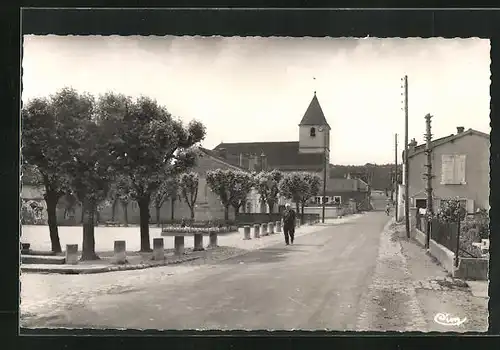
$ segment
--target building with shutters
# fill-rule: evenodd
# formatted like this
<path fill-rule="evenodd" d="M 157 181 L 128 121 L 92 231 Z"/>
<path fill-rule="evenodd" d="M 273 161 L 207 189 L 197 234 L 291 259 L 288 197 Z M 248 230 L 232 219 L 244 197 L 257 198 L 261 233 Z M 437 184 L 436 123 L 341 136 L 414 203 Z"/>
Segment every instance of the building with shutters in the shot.
<path fill-rule="evenodd" d="M 469 214 L 481 209 L 489 209 L 489 187 L 490 177 L 489 172 L 490 150 L 490 139 L 488 134 L 472 129 L 465 130 L 461 127 L 457 127 L 457 133 L 431 141 L 432 153 L 432 172 L 434 176 L 432 182 L 434 203 L 434 208 L 438 208 L 444 200 L 459 197 Z M 413 139 L 409 146 L 409 186 L 410 206 L 425 208 L 427 204 L 426 181 L 424 174 L 426 170 L 426 163 L 425 144 L 418 145 Z M 400 189 L 399 208 L 404 209 L 404 184 Z"/>

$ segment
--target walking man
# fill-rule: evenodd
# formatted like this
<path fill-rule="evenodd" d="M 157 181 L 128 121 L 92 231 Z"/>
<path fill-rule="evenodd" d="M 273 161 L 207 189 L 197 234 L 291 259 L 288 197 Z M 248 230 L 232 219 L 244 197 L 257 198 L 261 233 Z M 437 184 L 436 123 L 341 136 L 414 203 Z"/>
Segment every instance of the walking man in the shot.
<path fill-rule="evenodd" d="M 293 244 L 294 240 L 295 225 L 296 221 L 296 216 L 295 212 L 291 207 L 289 203 L 286 203 L 284 212 L 283 213 L 283 229 L 285 237 L 285 241 L 286 245 L 289 245 L 289 243 Z"/>

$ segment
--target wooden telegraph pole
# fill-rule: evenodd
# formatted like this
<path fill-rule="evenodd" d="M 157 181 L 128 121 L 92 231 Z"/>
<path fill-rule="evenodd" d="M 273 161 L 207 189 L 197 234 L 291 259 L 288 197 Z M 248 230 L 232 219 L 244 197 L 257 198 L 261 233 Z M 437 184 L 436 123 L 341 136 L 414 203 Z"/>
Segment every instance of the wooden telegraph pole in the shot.
<path fill-rule="evenodd" d="M 395 165 L 394 178 L 394 182 L 395 190 L 394 188 L 395 198 L 395 220 L 397 220 L 398 216 L 398 166 L 398 136 L 399 135 L 395 134 Z"/>
<path fill-rule="evenodd" d="M 409 206 L 409 200 L 410 202 L 409 193 L 409 175 L 408 138 L 408 77 L 405 75 L 403 79 L 404 97 L 405 126 L 404 162 L 404 167 L 405 195 L 405 220 L 406 234 L 409 239 L 410 237 L 410 229 Z"/>
<path fill-rule="evenodd" d="M 428 215 L 428 218 L 432 217 L 433 211 L 433 197 L 432 178 L 434 177 L 432 173 L 432 150 L 431 143 L 432 139 L 431 128 L 431 120 L 432 116 L 428 113 L 425 117 L 426 121 L 426 135 L 425 133 L 426 146 L 425 151 L 427 160 L 425 166 L 427 170 L 423 177 L 426 179 L 426 188 L 427 200 L 426 211 Z M 426 235 L 426 248 L 429 248 L 430 239 L 431 231 L 431 220 L 427 220 Z"/>

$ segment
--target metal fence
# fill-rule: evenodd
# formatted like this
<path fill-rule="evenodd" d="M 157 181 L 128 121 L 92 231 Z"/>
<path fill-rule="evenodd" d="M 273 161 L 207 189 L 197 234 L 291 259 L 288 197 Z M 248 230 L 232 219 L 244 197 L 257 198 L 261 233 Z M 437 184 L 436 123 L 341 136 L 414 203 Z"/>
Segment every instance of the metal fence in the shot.
<path fill-rule="evenodd" d="M 445 223 L 441 222 L 434 218 L 431 222 L 431 238 L 436 242 L 444 246 L 449 249 L 453 252 L 456 252 L 457 245 L 457 241 L 458 225 L 455 223 Z"/>
<path fill-rule="evenodd" d="M 429 226 L 428 223 L 428 219 L 417 211 L 416 220 L 416 228 L 425 234 L 427 234 L 428 228 L 430 225 L 430 238 L 436 242 L 446 247 L 454 253 L 456 252 L 457 244 L 457 237 L 459 226 L 457 223 L 445 223 L 441 222 L 437 219 L 432 219 Z M 460 239 L 459 246 L 460 255 L 471 257 L 479 257 L 482 255 L 470 248 L 467 241 L 463 242 L 462 236 Z"/>

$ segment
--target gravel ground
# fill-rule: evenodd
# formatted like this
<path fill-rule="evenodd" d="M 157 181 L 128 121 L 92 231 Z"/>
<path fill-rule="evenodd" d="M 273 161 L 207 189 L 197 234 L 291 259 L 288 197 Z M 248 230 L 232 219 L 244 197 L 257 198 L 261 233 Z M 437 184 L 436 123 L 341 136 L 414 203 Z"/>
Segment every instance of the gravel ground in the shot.
<path fill-rule="evenodd" d="M 156 280 L 168 284 L 169 276 L 175 277 L 189 280 L 190 272 L 205 266 L 209 268 L 213 265 L 233 257 L 243 255 L 254 250 L 281 243 L 284 239 L 282 233 L 245 241 L 240 234 L 233 234 L 219 237 L 219 247 L 199 252 L 191 252 L 191 248 L 186 250 L 191 255 L 197 255 L 201 258 L 176 265 L 157 267 L 140 270 L 123 271 L 83 275 L 42 274 L 34 273 L 21 274 L 21 303 L 20 308 L 22 324 L 34 322 L 42 315 L 47 319 L 56 314 L 91 302 L 95 297 L 109 295 L 116 295 L 134 292 L 140 285 L 154 284 Z M 296 233 L 296 238 L 325 229 L 322 227 L 305 225 L 299 228 Z M 355 215 L 341 219 L 329 221 L 330 225 L 349 223 L 362 217 L 362 215 Z M 104 256 L 108 254 L 104 252 L 100 255 Z"/>
<path fill-rule="evenodd" d="M 428 324 L 428 331 L 449 332 L 486 332 L 488 327 L 488 298 L 476 297 L 472 295 L 471 291 L 465 281 L 449 277 L 449 273 L 440 265 L 436 259 L 426 253 L 424 249 L 414 242 L 401 237 L 405 229 L 397 225 L 395 234 L 399 238 L 403 253 L 407 259 L 416 290 L 417 296 Z M 466 320 L 461 326 L 444 326 L 434 322 L 434 318 L 438 313 L 448 314 L 452 317 L 458 317 Z"/>
<path fill-rule="evenodd" d="M 175 275 L 189 272 L 201 266 L 218 262 L 248 252 L 240 248 L 232 247 L 219 247 L 217 248 L 193 253 L 202 257 L 198 259 L 186 262 L 180 265 L 159 267 L 142 270 L 121 271 L 117 272 L 86 275 L 35 274 L 24 274 L 20 276 L 21 288 L 21 301 L 20 310 L 22 319 L 27 321 L 41 312 L 46 313 L 50 310 L 56 312 L 61 309 L 74 307 L 85 304 L 91 298 L 97 295 L 110 294 L 122 294 L 134 290 L 134 286 Z M 114 274 L 111 278 L 110 274 Z"/>
<path fill-rule="evenodd" d="M 358 330 L 441 332 L 483 332 L 488 330 L 488 299 L 473 296 L 467 284 L 463 281 L 449 277 L 449 275 L 424 249 L 405 237 L 403 225 L 391 224 L 381 236 L 377 266 L 369 290 L 363 301 L 364 309 L 358 320 Z M 465 321 L 460 325 L 442 325 L 435 321 L 438 315 L 458 318 Z"/>

